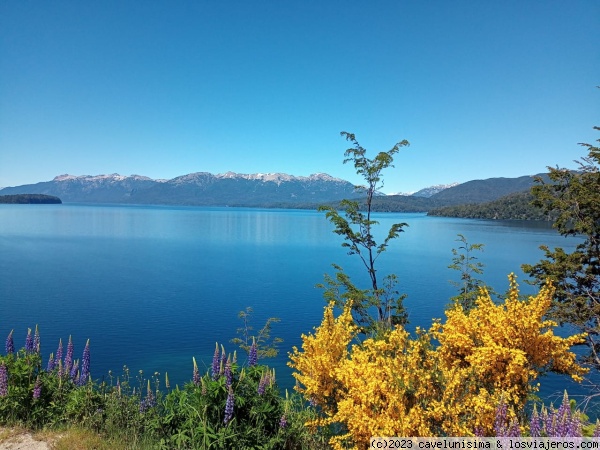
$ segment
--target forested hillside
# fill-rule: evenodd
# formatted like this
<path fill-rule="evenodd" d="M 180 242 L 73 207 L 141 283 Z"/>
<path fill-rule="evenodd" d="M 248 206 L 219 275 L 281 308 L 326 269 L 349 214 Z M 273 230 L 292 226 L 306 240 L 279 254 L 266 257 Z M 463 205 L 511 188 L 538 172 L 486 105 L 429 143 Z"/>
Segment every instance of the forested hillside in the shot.
<path fill-rule="evenodd" d="M 533 197 L 529 190 L 520 193 L 510 194 L 499 199 L 489 202 L 477 204 L 466 204 L 434 208 L 428 211 L 428 215 L 435 216 L 486 219 L 513 220 L 552 220 L 555 218 L 546 214 L 540 208 L 535 207 L 531 204 Z"/>

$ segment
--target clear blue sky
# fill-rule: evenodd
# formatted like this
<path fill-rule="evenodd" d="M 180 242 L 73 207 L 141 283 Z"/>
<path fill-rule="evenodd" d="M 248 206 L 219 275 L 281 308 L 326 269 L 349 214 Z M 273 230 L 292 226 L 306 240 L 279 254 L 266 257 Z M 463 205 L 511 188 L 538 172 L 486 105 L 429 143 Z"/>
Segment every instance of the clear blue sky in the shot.
<path fill-rule="evenodd" d="M 347 1 L 328 0 L 278 1 L 49 1 L 5 0 L 0 3 L 0 186 L 11 186 L 48 180 L 59 174 L 137 174 L 167 179 L 191 172 L 282 172 L 299 175 L 323 172 L 359 183 L 352 166 L 341 164 L 347 144 L 338 133 L 343 130 L 355 133 L 360 143 L 371 152 L 386 150 L 404 138 L 412 143 L 396 157 L 395 168 L 387 171 L 385 192 L 405 192 L 436 184 L 501 176 L 510 177 L 539 173 L 549 165 L 575 167 L 572 161 L 586 154 L 577 142 L 594 142 L 600 135 L 591 128 L 600 122 L 600 17 L 600 0 Z"/>

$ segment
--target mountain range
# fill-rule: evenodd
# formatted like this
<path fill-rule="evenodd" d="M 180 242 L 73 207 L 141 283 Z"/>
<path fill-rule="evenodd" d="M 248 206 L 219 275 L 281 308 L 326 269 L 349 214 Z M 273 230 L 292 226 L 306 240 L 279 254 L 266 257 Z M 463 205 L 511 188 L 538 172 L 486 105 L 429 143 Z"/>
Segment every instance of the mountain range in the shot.
<path fill-rule="evenodd" d="M 195 172 L 168 180 L 155 179 L 138 175 L 124 176 L 117 174 L 89 176 L 60 175 L 49 181 L 0 189 L 0 195 L 31 194 L 41 194 L 59 197 L 64 202 L 216 206 L 274 207 L 311 208 L 324 203 L 335 203 L 345 198 L 358 200 L 364 195 L 352 183 L 323 173 L 313 174 L 307 177 L 276 173 L 241 174 L 230 172 L 215 175 L 207 172 Z M 534 184 L 534 175 L 515 178 L 493 178 L 449 185 L 439 185 L 423 189 L 411 195 L 379 195 L 374 198 L 374 210 L 385 211 L 423 212 L 435 208 L 461 204 L 490 202 L 509 194 L 526 191 Z"/>

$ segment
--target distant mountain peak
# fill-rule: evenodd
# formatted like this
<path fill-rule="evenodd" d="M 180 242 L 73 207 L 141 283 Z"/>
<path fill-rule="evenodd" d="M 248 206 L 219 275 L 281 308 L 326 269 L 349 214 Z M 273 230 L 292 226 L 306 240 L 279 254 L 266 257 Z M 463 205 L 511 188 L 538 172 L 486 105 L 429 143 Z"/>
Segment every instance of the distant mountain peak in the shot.
<path fill-rule="evenodd" d="M 454 182 L 449 184 L 439 184 L 424 188 L 410 195 L 420 197 L 426 197 L 428 198 L 445 190 L 456 186 L 461 183 Z"/>

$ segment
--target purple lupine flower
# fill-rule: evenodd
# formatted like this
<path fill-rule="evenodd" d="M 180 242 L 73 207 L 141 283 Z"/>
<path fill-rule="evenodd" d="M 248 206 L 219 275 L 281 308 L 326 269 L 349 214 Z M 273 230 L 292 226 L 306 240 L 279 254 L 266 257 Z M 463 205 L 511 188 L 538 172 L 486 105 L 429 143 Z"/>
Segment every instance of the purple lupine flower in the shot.
<path fill-rule="evenodd" d="M 194 356 L 193 358 L 193 381 L 194 385 L 198 386 L 201 382 L 201 378 L 199 372 L 199 370 Z"/>
<path fill-rule="evenodd" d="M 534 404 L 534 407 L 530 421 L 530 433 L 531 437 L 541 437 L 541 426 L 539 414 L 538 414 L 536 406 Z"/>
<path fill-rule="evenodd" d="M 267 389 L 267 384 L 271 384 L 272 379 L 271 376 L 271 372 L 267 370 L 261 375 L 259 383 L 258 381 L 258 390 L 257 388 L 258 395 L 263 395 L 265 392 L 266 387 Z"/>
<path fill-rule="evenodd" d="M 565 437 L 583 437 L 581 415 L 577 413 L 572 416 L 567 427 L 567 432 Z"/>
<path fill-rule="evenodd" d="M 593 437 L 596 438 L 600 438 L 600 420 L 597 420 L 596 422 L 596 426 L 593 433 Z"/>
<path fill-rule="evenodd" d="M 79 360 L 76 360 L 73 364 L 71 368 L 70 375 L 70 377 L 73 383 L 75 383 L 78 381 L 79 365 Z"/>
<path fill-rule="evenodd" d="M 555 413 L 556 418 L 555 423 L 555 433 L 553 437 L 563 437 L 567 436 L 567 432 L 568 426 L 571 420 L 571 411 L 569 402 L 567 392 L 565 391 L 561 405 Z"/>
<path fill-rule="evenodd" d="M 68 340 L 67 350 L 64 361 L 64 374 L 68 376 L 70 373 L 72 368 L 73 362 L 73 355 L 74 349 L 71 336 L 69 336 L 69 342 Z"/>
<path fill-rule="evenodd" d="M 218 344 L 217 342 L 212 362 L 211 370 L 212 372 L 212 376 L 213 380 L 217 380 L 219 376 L 219 360 L 220 362 L 219 355 L 219 349 Z"/>
<path fill-rule="evenodd" d="M 79 384 L 80 386 L 84 385 L 87 381 L 89 377 L 90 373 L 89 368 L 90 370 L 90 352 L 89 339 L 88 339 L 82 355 L 81 372 L 79 380 Z"/>
<path fill-rule="evenodd" d="M 42 384 L 40 379 L 39 376 L 36 379 L 35 386 L 34 384 L 33 397 L 35 399 L 39 399 L 41 394 Z"/>
<path fill-rule="evenodd" d="M 518 420 L 515 418 L 513 418 L 507 431 L 508 431 L 506 437 L 521 437 L 521 431 Z"/>
<path fill-rule="evenodd" d="M 232 384 L 232 378 L 233 378 L 232 374 L 231 365 L 229 357 L 228 357 L 226 362 L 225 365 L 224 373 L 226 382 L 226 386 L 229 388 Z"/>
<path fill-rule="evenodd" d="M 147 389 L 147 394 L 145 398 L 140 403 L 139 411 L 143 413 L 144 412 L 153 407 L 156 405 L 156 400 L 151 388 L 150 384 L 150 380 L 148 380 Z"/>
<path fill-rule="evenodd" d="M 15 330 L 11 330 L 6 340 L 5 345 L 6 354 L 8 355 L 14 353 L 14 348 L 13 331 Z"/>
<path fill-rule="evenodd" d="M 58 376 L 61 377 L 63 373 L 62 368 L 62 361 L 63 348 L 62 339 L 59 339 L 59 343 L 58 346 L 54 360 L 55 362 L 55 366 L 58 365 L 59 370 L 58 372 Z"/>
<path fill-rule="evenodd" d="M 254 338 L 253 337 L 253 342 L 249 352 L 249 356 L 248 365 L 250 367 L 257 365 L 258 355 L 256 343 Z"/>
<path fill-rule="evenodd" d="M 507 424 L 508 420 L 508 406 L 502 399 L 501 401 L 497 408 L 496 407 L 494 426 L 494 430 L 495 436 L 502 437 L 507 436 L 508 434 Z"/>
<path fill-rule="evenodd" d="M 46 371 L 48 372 L 52 372 L 54 370 L 55 364 L 54 355 L 55 354 L 51 353 L 48 360 Z"/>
<path fill-rule="evenodd" d="M 226 356 L 225 351 L 223 346 L 222 345 L 222 350 L 220 363 L 219 370 L 219 375 L 223 375 L 224 373 L 226 361 Z"/>
<path fill-rule="evenodd" d="M 257 390 L 258 395 L 261 396 L 264 394 L 268 380 L 269 372 L 265 371 L 262 375 L 260 379 L 259 384 Z"/>
<path fill-rule="evenodd" d="M 476 426 L 474 430 L 474 433 L 475 437 L 485 437 L 483 429 L 481 426 Z"/>
<path fill-rule="evenodd" d="M 31 333 L 31 328 L 28 328 L 28 332 L 26 338 L 25 347 L 26 353 L 33 353 L 34 349 L 34 342 L 33 337 Z"/>
<path fill-rule="evenodd" d="M 287 426 L 287 420 L 285 414 L 283 414 L 280 419 L 279 426 L 281 429 L 285 429 Z"/>
<path fill-rule="evenodd" d="M 229 392 L 227 398 L 225 407 L 224 420 L 224 424 L 226 424 L 233 418 L 234 406 L 234 399 L 233 390 L 231 386 L 229 388 Z"/>
<path fill-rule="evenodd" d="M 8 395 L 8 370 L 4 362 L 3 362 L 1 363 L 0 364 L 0 397 L 4 397 Z"/>
<path fill-rule="evenodd" d="M 40 340 L 40 336 L 38 328 L 38 325 L 36 325 L 35 332 L 33 340 L 33 352 L 38 353 L 40 352 L 40 344 L 41 344 Z"/>

